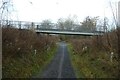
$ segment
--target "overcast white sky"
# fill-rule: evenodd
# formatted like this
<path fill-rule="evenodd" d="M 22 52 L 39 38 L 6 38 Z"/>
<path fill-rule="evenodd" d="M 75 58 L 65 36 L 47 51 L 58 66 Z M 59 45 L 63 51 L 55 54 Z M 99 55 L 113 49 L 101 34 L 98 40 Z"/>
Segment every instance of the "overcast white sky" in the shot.
<path fill-rule="evenodd" d="M 82 21 L 86 16 L 90 16 L 94 17 L 96 16 L 100 16 L 101 19 L 102 17 L 103 19 L 104 15 L 105 12 L 105 16 L 109 18 L 112 18 L 112 14 L 111 9 L 109 4 L 109 0 L 13 0 L 14 9 L 15 9 L 14 13 L 14 17 L 17 17 L 18 20 L 26 21 L 41 22 L 42 20 L 49 19 L 53 21 L 51 22 L 55 22 L 60 18 L 67 18 L 68 16 L 72 16 L 77 17 L 78 22 L 79 21 Z M 113 7 L 115 7 L 115 3 L 116 5 L 119 0 L 110 0 L 112 3 Z"/>

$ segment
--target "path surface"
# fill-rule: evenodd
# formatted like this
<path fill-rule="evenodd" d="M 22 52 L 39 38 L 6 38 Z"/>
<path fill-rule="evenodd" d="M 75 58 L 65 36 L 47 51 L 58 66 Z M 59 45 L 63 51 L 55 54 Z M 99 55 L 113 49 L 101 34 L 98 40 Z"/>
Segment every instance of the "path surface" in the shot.
<path fill-rule="evenodd" d="M 43 71 L 42 75 L 37 75 L 36 78 L 76 78 L 76 77 L 71 64 L 68 51 L 67 48 L 67 44 L 65 42 L 61 42 L 57 44 L 59 45 L 57 53 L 54 57 L 50 64 L 48 64 L 48 65 L 44 71 Z"/>

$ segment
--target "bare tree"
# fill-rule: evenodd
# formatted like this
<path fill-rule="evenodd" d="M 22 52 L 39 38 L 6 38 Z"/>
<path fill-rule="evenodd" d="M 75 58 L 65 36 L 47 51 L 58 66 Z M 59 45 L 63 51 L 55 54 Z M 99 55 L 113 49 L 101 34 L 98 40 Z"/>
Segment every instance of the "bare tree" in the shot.
<path fill-rule="evenodd" d="M 117 17 L 114 12 L 113 7 L 111 3 L 111 1 L 109 1 L 110 6 L 113 16 L 116 27 L 116 31 L 117 39 L 118 45 L 117 43 L 118 49 L 117 51 L 118 55 L 118 61 L 120 61 L 120 26 L 118 25 L 117 18 L 115 17 Z M 119 67 L 118 76 L 119 78 L 120 75 L 120 69 Z M 119 5 L 118 4 L 118 6 L 119 6 Z M 120 65 L 119 66 L 120 68 Z"/>
<path fill-rule="evenodd" d="M 57 29 L 64 30 L 65 29 L 64 25 L 64 21 L 61 17 L 59 20 L 58 18 L 57 25 Z"/>
<path fill-rule="evenodd" d="M 63 18 L 58 19 L 57 26 L 58 29 L 63 30 L 74 30 L 74 24 L 75 24 L 74 20 L 68 17 L 67 19 L 61 19 Z"/>
<path fill-rule="evenodd" d="M 13 4 L 12 0 L 2 0 L 2 5 L 0 7 L 0 16 L 1 22 L 0 23 L 2 27 L 2 23 L 5 22 L 6 22 L 6 25 L 9 25 L 9 21 L 8 21 L 10 18 L 11 12 L 13 11 L 11 11 L 13 8 Z"/>
<path fill-rule="evenodd" d="M 52 23 L 50 20 L 43 20 L 41 24 L 41 28 L 44 29 L 49 29 L 53 28 Z"/>
<path fill-rule="evenodd" d="M 96 26 L 98 17 L 91 18 L 90 16 L 87 16 L 83 22 L 80 23 L 82 24 L 81 27 L 83 31 L 95 31 L 96 30 Z"/>
<path fill-rule="evenodd" d="M 110 6 L 113 16 L 116 27 L 117 32 L 116 30 L 118 44 L 118 56 L 120 60 L 120 27 L 117 22 L 117 19 L 113 10 L 113 8 L 111 2 L 109 2 L 110 4 Z"/>
<path fill-rule="evenodd" d="M 74 27 L 74 21 L 73 20 L 68 18 L 68 19 L 65 20 L 64 25 L 66 30 L 72 30 Z"/>

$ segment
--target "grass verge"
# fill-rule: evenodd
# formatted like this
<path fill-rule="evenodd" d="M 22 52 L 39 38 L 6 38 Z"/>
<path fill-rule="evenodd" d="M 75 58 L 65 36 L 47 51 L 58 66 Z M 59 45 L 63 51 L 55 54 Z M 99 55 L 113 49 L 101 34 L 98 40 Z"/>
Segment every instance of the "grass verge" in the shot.
<path fill-rule="evenodd" d="M 21 56 L 23 57 L 9 58 L 6 60 L 5 61 L 2 68 L 3 73 L 2 77 L 3 75 L 3 78 L 29 78 L 38 73 L 39 72 L 41 72 L 45 65 L 47 65 L 51 60 L 55 54 L 56 48 L 56 46 L 55 46 L 51 48 L 47 51 L 46 49 L 46 51 L 41 53 L 37 52 L 37 54 L 32 53 L 27 55 Z"/>
<path fill-rule="evenodd" d="M 73 48 L 71 44 L 68 44 L 68 50 L 70 54 L 70 58 L 72 62 L 72 65 L 73 67 L 77 78 L 84 78 L 84 74 L 80 71 L 78 67 L 76 66 L 79 66 L 75 64 L 75 63 L 78 58 L 75 59 L 76 56 L 74 55 Z"/>
<path fill-rule="evenodd" d="M 55 55 L 57 48 L 57 46 L 52 49 L 48 51 L 47 52 L 48 56 L 47 54 L 45 58 L 47 59 L 43 62 L 45 63 L 41 66 L 40 67 L 37 71 L 36 69 L 36 72 L 32 75 L 35 76 L 39 74 L 40 76 L 46 67 L 51 61 Z"/>
<path fill-rule="evenodd" d="M 96 55 L 90 51 L 86 53 L 83 53 L 82 55 L 79 53 L 74 53 L 73 49 L 74 49 L 70 43 L 68 46 L 71 59 L 73 67 L 77 76 L 77 78 L 116 78 L 118 73 L 118 65 L 117 61 L 110 62 L 109 56 L 110 58 L 110 56 L 104 52 L 97 52 L 97 55 Z"/>

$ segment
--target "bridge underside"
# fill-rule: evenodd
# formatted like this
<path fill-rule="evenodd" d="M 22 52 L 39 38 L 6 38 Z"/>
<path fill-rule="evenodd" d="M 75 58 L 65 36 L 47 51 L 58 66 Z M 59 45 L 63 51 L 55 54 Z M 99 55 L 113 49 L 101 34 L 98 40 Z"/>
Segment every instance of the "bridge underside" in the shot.
<path fill-rule="evenodd" d="M 45 30 L 47 31 L 43 30 L 45 31 L 41 30 L 36 30 L 35 31 L 38 35 L 39 33 L 48 34 L 57 34 L 70 35 L 75 35 L 88 36 L 93 36 L 102 35 L 102 33 L 93 33 L 81 32 L 74 32 L 70 31 L 72 32 L 68 31 L 51 31 Z"/>

